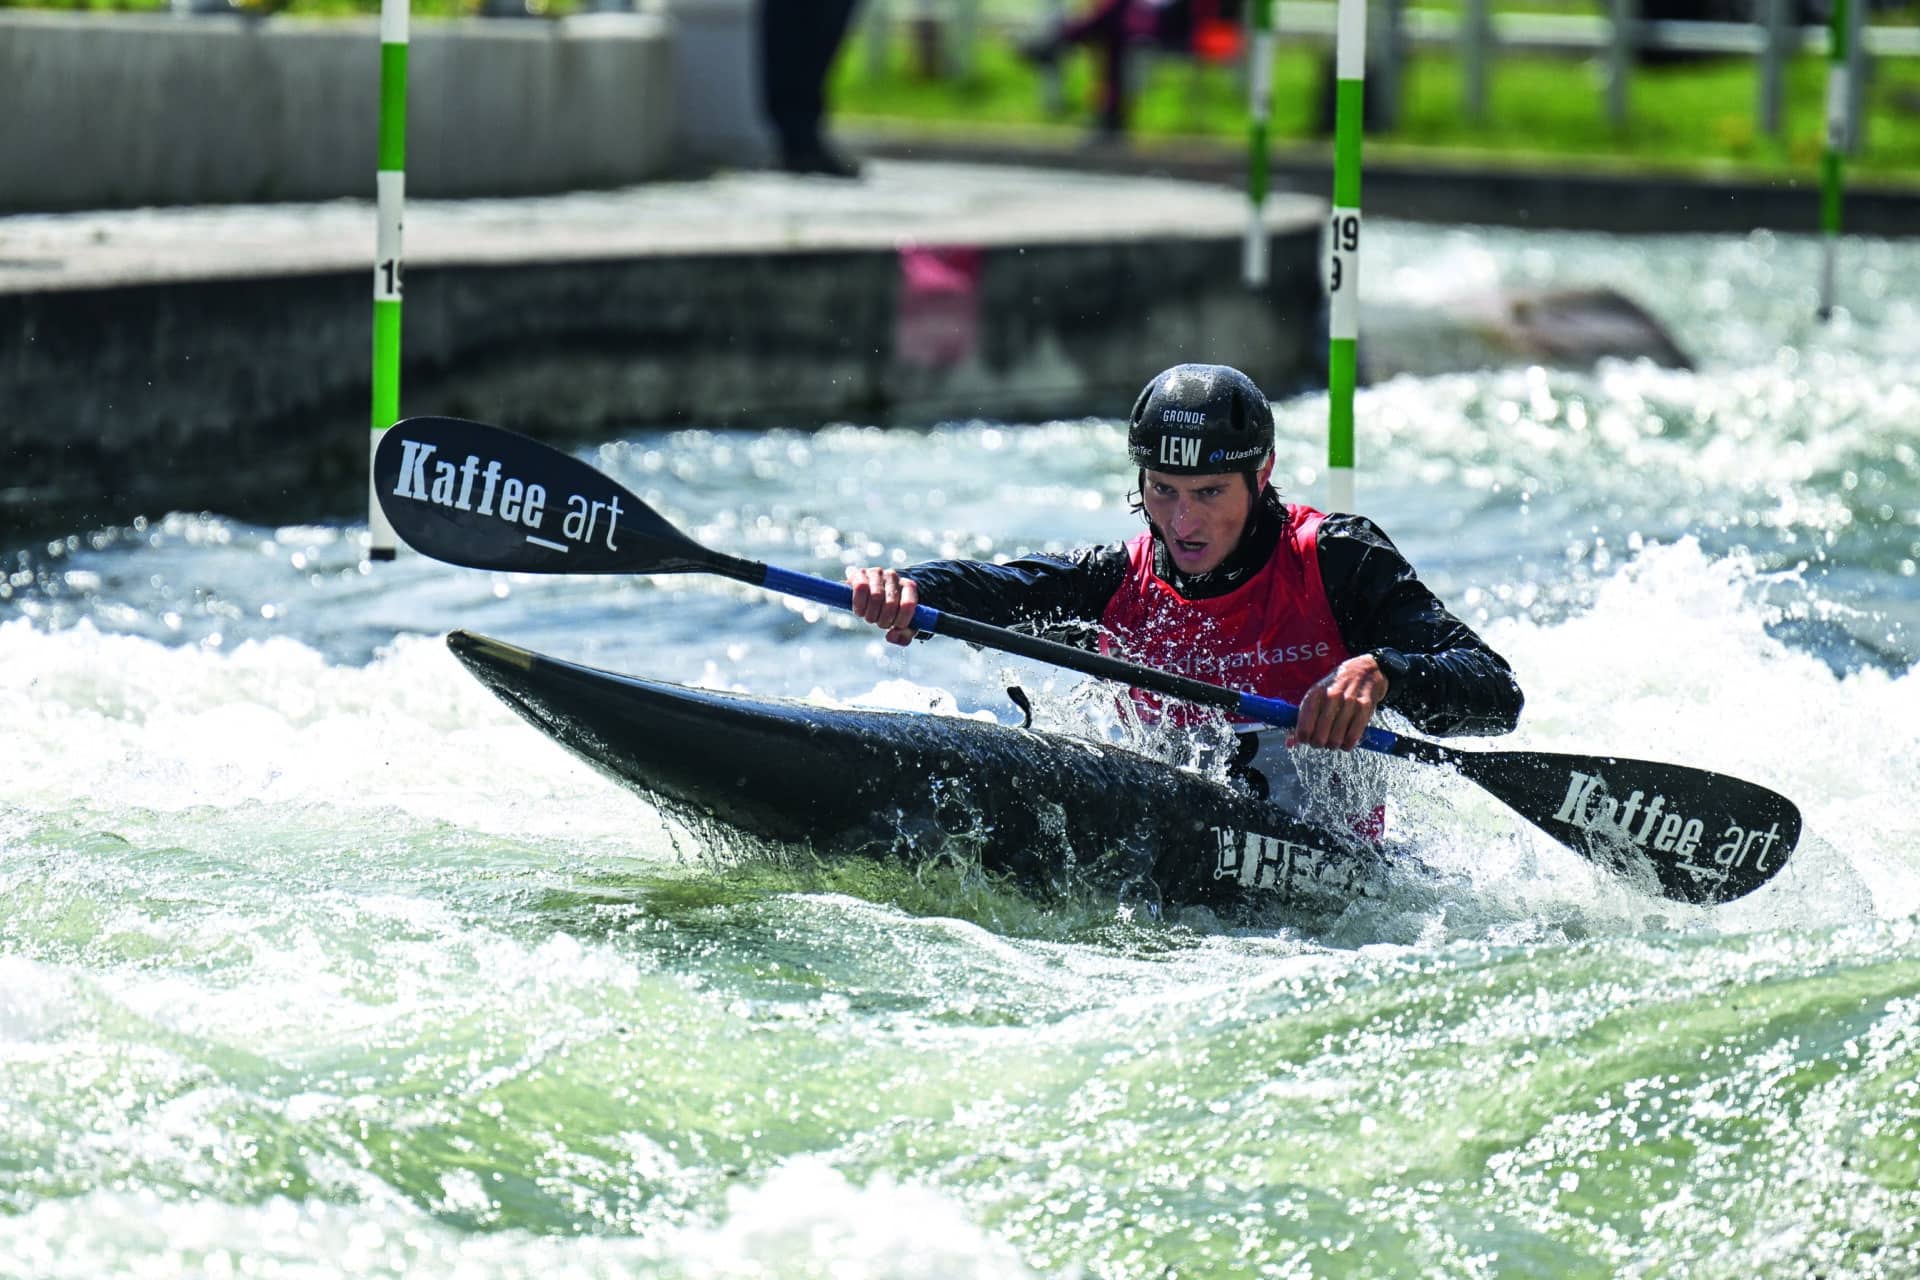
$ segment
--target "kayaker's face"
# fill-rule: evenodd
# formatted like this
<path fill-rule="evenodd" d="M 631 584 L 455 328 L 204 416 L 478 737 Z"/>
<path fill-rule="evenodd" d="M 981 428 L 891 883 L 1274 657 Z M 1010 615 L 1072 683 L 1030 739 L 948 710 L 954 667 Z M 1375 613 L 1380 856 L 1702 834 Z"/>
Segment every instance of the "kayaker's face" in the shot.
<path fill-rule="evenodd" d="M 1257 489 L 1264 489 L 1273 464 L 1271 458 L 1259 471 L 1257 487 L 1250 488 L 1243 473 L 1177 475 L 1146 470 L 1142 498 L 1148 517 L 1160 531 L 1176 567 L 1184 574 L 1206 573 L 1221 564 L 1237 546 L 1246 531 Z"/>

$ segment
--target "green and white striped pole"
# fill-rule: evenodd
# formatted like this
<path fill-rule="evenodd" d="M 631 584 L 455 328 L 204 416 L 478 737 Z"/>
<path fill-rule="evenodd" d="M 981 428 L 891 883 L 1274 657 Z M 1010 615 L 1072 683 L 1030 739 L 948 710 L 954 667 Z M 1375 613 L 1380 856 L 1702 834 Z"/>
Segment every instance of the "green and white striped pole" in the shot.
<path fill-rule="evenodd" d="M 368 492 L 371 560 L 392 560 L 396 553 L 397 539 L 372 490 L 372 456 L 385 430 L 399 419 L 403 216 L 410 0 L 381 0 L 380 118 L 376 182 L 378 213 L 373 289 L 372 402 Z"/>
<path fill-rule="evenodd" d="M 1329 354 L 1328 510 L 1337 512 L 1354 510 L 1354 400 L 1357 375 L 1357 344 L 1359 321 L 1358 277 L 1361 224 L 1361 153 L 1366 45 L 1367 0 L 1339 0 L 1337 11 L 1336 64 L 1335 161 L 1329 243 Z"/>
<path fill-rule="evenodd" d="M 1269 187 L 1269 138 L 1272 92 L 1273 57 L 1272 0 L 1254 0 L 1249 15 L 1251 34 L 1248 50 L 1248 76 L 1250 107 L 1248 178 L 1249 216 L 1246 230 L 1243 259 L 1244 283 L 1255 289 L 1268 282 L 1268 239 L 1265 222 L 1265 209 Z"/>
<path fill-rule="evenodd" d="M 1823 234 L 1823 247 L 1818 316 L 1823 321 L 1830 319 L 1835 298 L 1838 243 L 1841 231 L 1843 155 L 1848 144 L 1851 95 L 1849 64 L 1849 0 L 1833 0 L 1830 28 L 1826 115 L 1826 144 L 1822 159 L 1821 221 Z"/>

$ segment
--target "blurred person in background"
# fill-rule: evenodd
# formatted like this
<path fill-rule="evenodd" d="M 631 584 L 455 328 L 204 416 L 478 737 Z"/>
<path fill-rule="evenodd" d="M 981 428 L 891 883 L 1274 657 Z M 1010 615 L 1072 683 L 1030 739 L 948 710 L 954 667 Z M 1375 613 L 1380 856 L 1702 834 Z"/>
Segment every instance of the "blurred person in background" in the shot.
<path fill-rule="evenodd" d="M 1065 21 L 1021 46 L 1022 55 L 1042 67 L 1052 67 L 1070 47 L 1085 46 L 1096 61 L 1097 96 L 1094 139 L 1098 142 L 1118 141 L 1126 135 L 1130 114 L 1129 59 L 1135 49 L 1154 49 L 1214 60 L 1227 60 L 1239 53 L 1238 0 L 1095 0 L 1082 15 Z"/>
<path fill-rule="evenodd" d="M 827 77 L 853 17 L 856 0 L 760 0 L 760 42 L 763 110 L 774 132 L 781 167 L 789 172 L 851 179 L 860 175 L 858 163 L 827 144 L 823 131 Z"/>

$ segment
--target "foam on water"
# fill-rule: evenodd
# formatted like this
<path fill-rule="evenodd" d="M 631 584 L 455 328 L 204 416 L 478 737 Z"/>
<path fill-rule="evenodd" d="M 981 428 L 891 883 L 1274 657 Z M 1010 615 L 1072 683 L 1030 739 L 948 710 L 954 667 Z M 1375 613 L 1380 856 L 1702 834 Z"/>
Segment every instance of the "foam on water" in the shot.
<path fill-rule="evenodd" d="M 246 858 L 249 845 L 310 844 L 318 811 L 350 841 L 373 834 L 448 842 L 458 833 L 585 858 L 674 858 L 673 842 L 645 803 L 605 782 L 504 710 L 431 638 L 404 638 L 366 666 L 335 665 L 288 638 L 226 646 L 172 646 L 81 625 L 53 633 L 19 621 L 0 627 L 0 707 L 21 750 L 7 807 L 10 826 L 54 824 L 133 841 L 179 842 L 188 830 L 202 856 Z M 1837 676 L 1825 662 L 1780 640 L 1770 628 L 1798 605 L 1774 603 L 1795 575 L 1761 571 L 1747 554 L 1710 558 L 1692 538 L 1647 547 L 1598 583 L 1586 610 L 1547 622 L 1509 614 L 1486 628 L 1531 695 L 1521 733 L 1502 746 L 1665 758 L 1757 780 L 1801 804 L 1808 830 L 1790 875 L 1750 904 L 1709 917 L 1757 928 L 1790 905 L 1802 925 L 1853 919 L 1866 901 L 1882 919 L 1910 913 L 1919 899 L 1916 816 L 1898 797 L 1920 760 L 1920 681 L 1870 665 Z M 1407 768 L 1406 813 L 1436 867 L 1461 873 L 1526 917 L 1578 905 L 1552 896 L 1576 884 L 1605 900 L 1611 877 L 1584 874 L 1580 861 L 1525 828 L 1476 788 L 1424 769 Z M 947 691 L 894 677 L 838 695 L 815 685 L 815 700 L 976 715 Z"/>
<path fill-rule="evenodd" d="M 247 806 L 303 812 L 319 805 L 338 812 L 392 810 L 409 820 L 467 824 L 477 831 L 614 838 L 623 828 L 593 820 L 606 814 L 605 789 L 566 754 L 535 734 L 468 676 L 436 638 L 402 637 L 386 656 L 364 666 L 331 664 L 302 642 L 283 638 L 223 645 L 170 646 L 135 636 L 104 634 L 86 620 L 70 630 L 47 632 L 17 620 L 0 626 L 0 697 L 19 750 L 8 801 L 13 807 L 49 813 L 171 814 L 186 810 L 217 812 Z"/>
<path fill-rule="evenodd" d="M 642 1274 L 666 1280 L 961 1280 L 1014 1280 L 1033 1275 L 1012 1248 L 973 1223 L 950 1197 L 882 1175 L 859 1187 L 823 1161 L 804 1159 L 777 1167 L 765 1180 L 732 1189 L 719 1221 L 666 1228 L 647 1238 L 554 1238 L 517 1231 L 475 1234 L 458 1230 L 402 1202 L 354 1206 L 274 1198 L 258 1205 L 171 1201 L 152 1194 L 92 1193 L 67 1201 L 49 1201 L 0 1224 L 0 1264 L 7 1272 L 53 1280 L 88 1280 L 122 1271 L 130 1257 L 143 1259 L 151 1274 L 219 1278 L 241 1275 L 265 1277 L 536 1276 L 558 1280 L 598 1280 Z M 485 1198 L 468 1180 L 449 1176 L 448 1200 Z"/>
<path fill-rule="evenodd" d="M 1779 581 L 1742 554 L 1713 561 L 1690 538 L 1674 545 L 1648 547 L 1600 584 L 1589 610 L 1545 626 L 1510 617 L 1488 627 L 1488 637 L 1512 662 L 1530 701 L 1521 730 L 1500 747 L 1668 759 L 1757 781 L 1796 800 L 1806 823 L 1800 850 L 1775 884 L 1732 906 L 1697 913 L 1696 925 L 1723 930 L 1846 923 L 1866 913 L 1889 920 L 1911 915 L 1920 903 L 1920 813 L 1902 797 L 1900 780 L 1920 770 L 1920 668 L 1896 676 L 1874 666 L 1837 676 L 1823 660 L 1780 641 L 1768 628 L 1781 611 L 1767 602 Z M 1537 909 L 1547 909 L 1559 888 L 1582 883 L 1579 860 L 1532 836 L 1531 847 L 1512 862 L 1516 890 Z M 1445 789 L 1484 822 L 1500 806 L 1460 783 Z M 1592 872 L 1595 897 L 1622 907 L 1612 877 Z M 1453 852 L 1484 869 L 1489 846 L 1454 843 Z M 1643 900 L 1638 912 L 1671 919 L 1676 913 L 1665 903 L 1649 914 Z M 1458 810 L 1435 821 L 1457 825 Z"/>

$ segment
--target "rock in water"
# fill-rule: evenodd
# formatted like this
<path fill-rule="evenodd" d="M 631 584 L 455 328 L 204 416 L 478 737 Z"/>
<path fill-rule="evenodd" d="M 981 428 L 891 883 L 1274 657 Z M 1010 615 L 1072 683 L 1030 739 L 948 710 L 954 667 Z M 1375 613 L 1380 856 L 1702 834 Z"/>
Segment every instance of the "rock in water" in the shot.
<path fill-rule="evenodd" d="M 1637 302 L 1609 287 L 1531 291 L 1504 291 L 1467 295 L 1427 307 L 1369 306 L 1364 313 L 1360 354 L 1363 378 L 1372 383 L 1403 374 L 1429 375 L 1528 364 L 1577 369 L 1590 367 L 1603 358 L 1646 359 L 1668 368 L 1692 368 L 1692 361 L 1666 329 Z"/>

